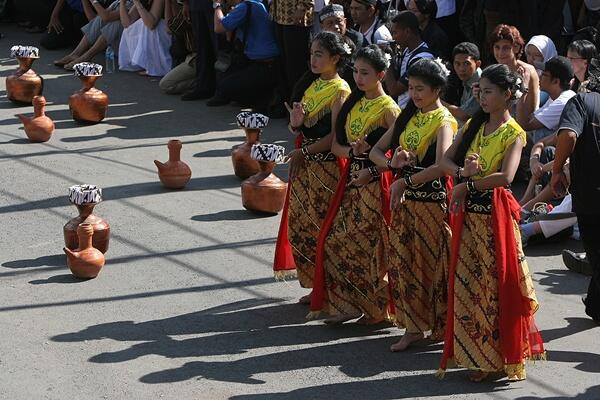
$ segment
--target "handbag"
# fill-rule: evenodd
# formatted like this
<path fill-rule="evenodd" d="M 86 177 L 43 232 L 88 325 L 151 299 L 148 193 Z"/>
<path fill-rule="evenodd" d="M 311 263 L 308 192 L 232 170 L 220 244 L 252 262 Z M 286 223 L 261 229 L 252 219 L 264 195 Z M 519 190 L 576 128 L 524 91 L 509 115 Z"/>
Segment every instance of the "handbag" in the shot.
<path fill-rule="evenodd" d="M 224 50 L 218 50 L 216 60 L 214 64 L 214 67 L 216 71 L 223 73 L 227 72 L 232 66 L 239 67 L 248 63 L 248 60 L 244 53 L 249 25 L 250 25 L 250 19 L 252 7 L 250 1 L 245 1 L 247 8 L 244 20 L 245 24 L 243 30 L 243 39 L 240 45 L 238 40 L 236 40 L 232 49 Z"/>

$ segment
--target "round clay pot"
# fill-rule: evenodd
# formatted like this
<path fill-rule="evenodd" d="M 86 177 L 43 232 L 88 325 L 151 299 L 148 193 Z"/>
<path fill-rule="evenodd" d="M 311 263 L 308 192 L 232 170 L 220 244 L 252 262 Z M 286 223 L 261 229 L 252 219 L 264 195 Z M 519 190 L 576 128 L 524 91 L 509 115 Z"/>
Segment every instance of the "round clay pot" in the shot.
<path fill-rule="evenodd" d="M 93 228 L 93 235 L 92 239 L 94 247 L 103 253 L 107 252 L 109 246 L 110 232 L 110 226 L 107 221 L 93 213 L 96 203 L 86 203 L 81 205 L 75 204 L 79 212 L 78 216 L 72 219 L 65 224 L 63 229 L 65 245 L 68 249 L 73 250 L 77 249 L 79 245 L 79 240 L 77 232 L 78 226 L 83 223 L 88 224 Z"/>
<path fill-rule="evenodd" d="M 109 102 L 108 95 L 94 87 L 96 80 L 103 75 L 91 75 L 87 76 L 79 76 L 82 83 L 82 88 L 69 97 L 69 106 L 73 119 L 79 122 L 88 123 L 97 123 L 103 120 L 106 116 Z"/>
<path fill-rule="evenodd" d="M 158 173 L 160 181 L 165 187 L 173 189 L 179 189 L 184 187 L 189 181 L 191 177 L 191 170 L 188 165 L 180 160 L 180 155 L 182 144 L 180 140 L 171 140 L 168 142 L 169 156 L 169 160 L 164 163 L 159 162 L 161 161 L 153 160 L 158 169 Z"/>
<path fill-rule="evenodd" d="M 66 247 L 62 248 L 67 256 L 67 264 L 74 276 L 86 279 L 95 278 L 99 273 L 105 262 L 105 258 L 102 252 L 92 246 L 92 238 L 94 231 L 92 224 L 87 223 L 83 223 L 78 226 L 77 231 L 79 247 L 74 251 Z"/>
<path fill-rule="evenodd" d="M 243 206 L 249 210 L 267 213 L 275 214 L 282 210 L 288 185 L 271 172 L 275 166 L 275 162 L 259 161 L 260 171 L 254 175 L 242 182 L 241 186 Z"/>
<path fill-rule="evenodd" d="M 36 96 L 33 98 L 34 118 L 29 118 L 22 115 L 18 115 L 24 126 L 24 130 L 30 141 L 35 142 L 45 142 L 49 140 L 55 128 L 53 121 L 49 117 L 45 116 L 45 109 L 46 101 L 43 96 Z"/>
<path fill-rule="evenodd" d="M 19 67 L 15 73 L 6 78 L 6 91 L 8 99 L 17 103 L 31 104 L 34 96 L 41 95 L 43 90 L 43 80 L 31 67 L 36 58 L 34 57 L 16 57 L 19 63 Z"/>
<path fill-rule="evenodd" d="M 246 141 L 240 145 L 236 146 L 232 149 L 231 157 L 235 175 L 242 179 L 246 179 L 259 172 L 259 163 L 250 156 L 252 145 L 259 143 L 260 130 L 256 129 L 244 129 L 246 134 Z"/>

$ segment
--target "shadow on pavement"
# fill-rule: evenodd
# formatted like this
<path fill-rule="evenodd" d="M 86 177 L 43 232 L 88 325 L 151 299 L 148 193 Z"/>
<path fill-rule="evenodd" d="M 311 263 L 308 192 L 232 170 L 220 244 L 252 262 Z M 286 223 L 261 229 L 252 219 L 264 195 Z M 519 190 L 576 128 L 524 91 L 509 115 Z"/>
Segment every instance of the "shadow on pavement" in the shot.
<path fill-rule="evenodd" d="M 582 295 L 587 292 L 587 288 L 589 283 L 589 277 L 570 271 L 565 268 L 563 269 L 548 269 L 543 272 L 536 272 L 536 277 L 541 276 L 543 277 L 539 279 L 538 283 L 543 286 L 547 286 L 547 291 L 553 294 L 580 294 Z"/>
<path fill-rule="evenodd" d="M 200 215 L 196 215 L 190 218 L 195 221 L 205 221 L 203 222 L 211 221 L 236 221 L 258 219 L 273 217 L 279 215 L 277 214 L 258 213 L 240 209 L 238 210 L 227 210 L 214 213 L 210 214 Z"/>

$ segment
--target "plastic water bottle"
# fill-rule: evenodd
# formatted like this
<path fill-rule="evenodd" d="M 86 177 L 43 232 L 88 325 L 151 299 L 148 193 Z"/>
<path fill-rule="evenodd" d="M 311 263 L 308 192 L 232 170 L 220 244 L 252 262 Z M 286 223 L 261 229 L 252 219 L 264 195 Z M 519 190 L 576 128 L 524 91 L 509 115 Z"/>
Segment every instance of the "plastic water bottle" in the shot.
<path fill-rule="evenodd" d="M 114 73 L 115 71 L 115 54 L 111 45 L 108 45 L 106 49 L 105 56 L 105 73 Z"/>

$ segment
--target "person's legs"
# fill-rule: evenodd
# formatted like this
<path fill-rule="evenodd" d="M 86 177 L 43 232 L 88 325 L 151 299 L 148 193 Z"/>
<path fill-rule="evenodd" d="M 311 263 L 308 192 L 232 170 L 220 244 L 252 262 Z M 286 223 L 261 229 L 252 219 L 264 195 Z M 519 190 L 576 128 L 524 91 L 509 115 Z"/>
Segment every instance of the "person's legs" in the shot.
<path fill-rule="evenodd" d="M 584 301 L 586 307 L 585 310 L 586 314 L 598 322 L 600 322 L 600 222 L 596 216 L 596 221 L 591 217 L 578 215 L 578 219 L 581 235 L 587 258 L 592 270 L 592 276 L 589 285 L 587 295 Z"/>
<path fill-rule="evenodd" d="M 55 65 L 62 66 L 71 62 L 75 59 L 81 56 L 92 44 L 96 42 L 101 35 L 101 31 L 103 24 L 101 19 L 98 15 L 88 23 L 84 25 L 81 29 L 84 35 L 83 37 L 77 46 L 71 53 L 60 59 L 54 62 Z"/>
<path fill-rule="evenodd" d="M 272 94 L 272 90 L 275 86 L 272 75 L 276 73 L 274 63 L 251 62 L 244 68 L 229 75 L 219 83 L 217 90 L 217 96 L 230 100 L 238 101 L 244 105 L 248 105 L 261 110 L 265 111 Z"/>
<path fill-rule="evenodd" d="M 308 68 L 309 52 L 309 42 L 310 28 L 298 26 L 290 26 L 284 25 L 281 32 L 282 52 L 281 58 L 283 66 L 285 70 L 285 77 L 286 81 L 284 82 L 285 94 L 284 101 L 289 101 L 293 88 L 296 83 Z"/>
<path fill-rule="evenodd" d="M 101 35 L 91 47 L 80 56 L 77 57 L 68 63 L 64 65 L 64 68 L 68 70 L 72 70 L 74 65 L 78 63 L 92 60 L 94 56 L 105 50 L 108 44 L 103 35 Z"/>
<path fill-rule="evenodd" d="M 216 85 L 216 74 L 214 69 L 214 65 L 216 57 L 216 38 L 214 32 L 213 9 L 208 1 L 201 10 L 191 12 L 192 28 L 196 49 L 196 76 L 193 89 L 183 95 L 181 100 L 193 100 L 212 97 L 214 93 Z"/>
<path fill-rule="evenodd" d="M 159 86 L 162 91 L 167 94 L 180 94 L 191 88 L 195 79 L 196 74 L 195 63 L 195 57 L 191 59 L 189 55 L 185 61 L 179 64 L 163 77 L 159 83 Z"/>

